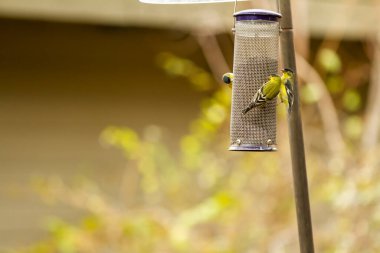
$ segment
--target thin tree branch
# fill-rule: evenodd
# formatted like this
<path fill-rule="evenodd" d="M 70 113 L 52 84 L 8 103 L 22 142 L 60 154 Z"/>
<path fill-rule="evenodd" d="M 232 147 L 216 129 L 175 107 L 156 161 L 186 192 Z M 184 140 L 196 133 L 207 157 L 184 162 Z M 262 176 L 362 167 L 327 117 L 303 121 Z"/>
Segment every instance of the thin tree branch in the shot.
<path fill-rule="evenodd" d="M 194 36 L 197 40 L 199 44 L 213 75 L 216 80 L 220 82 L 223 74 L 227 72 L 231 72 L 231 71 L 228 65 L 221 49 L 215 35 L 210 33 L 194 33 Z"/>
<path fill-rule="evenodd" d="M 380 71 L 380 29 L 374 42 L 374 54 L 371 71 L 371 77 L 367 103 L 364 119 L 364 123 L 363 132 L 361 140 L 361 150 L 365 152 L 373 149 L 376 145 L 379 137 L 380 121 L 380 79 L 379 75 Z"/>
<path fill-rule="evenodd" d="M 337 151 L 342 152 L 344 151 L 345 143 L 341 133 L 339 125 L 339 121 L 336 109 L 334 105 L 331 97 L 322 79 L 318 73 L 303 57 L 296 53 L 296 59 L 298 63 L 298 75 L 304 80 L 317 86 L 322 93 L 321 99 L 317 103 L 320 112 L 321 118 L 326 135 L 326 142 L 330 150 L 335 152 Z"/>

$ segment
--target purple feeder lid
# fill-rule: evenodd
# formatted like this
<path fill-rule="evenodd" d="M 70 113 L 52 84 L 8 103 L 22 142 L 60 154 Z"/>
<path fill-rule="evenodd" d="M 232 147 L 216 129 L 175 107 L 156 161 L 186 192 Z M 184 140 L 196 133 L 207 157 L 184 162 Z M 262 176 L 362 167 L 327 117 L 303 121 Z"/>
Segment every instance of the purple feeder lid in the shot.
<path fill-rule="evenodd" d="M 279 13 L 272 11 L 260 9 L 247 9 L 249 10 L 245 10 L 235 13 L 234 16 L 236 20 L 236 21 L 249 20 L 256 20 L 275 21 L 279 21 L 277 20 L 283 16 Z"/>

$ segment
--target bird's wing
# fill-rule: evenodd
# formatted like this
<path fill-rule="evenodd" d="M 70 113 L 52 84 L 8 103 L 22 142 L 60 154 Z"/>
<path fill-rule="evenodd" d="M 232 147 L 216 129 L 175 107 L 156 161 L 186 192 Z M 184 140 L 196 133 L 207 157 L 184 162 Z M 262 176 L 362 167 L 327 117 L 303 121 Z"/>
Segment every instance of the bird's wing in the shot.
<path fill-rule="evenodd" d="M 290 114 L 291 110 L 293 104 L 294 98 L 293 89 L 293 85 L 291 80 L 287 79 L 285 82 L 286 94 L 287 94 L 288 106 L 288 110 Z"/>
<path fill-rule="evenodd" d="M 266 99 L 263 93 L 263 87 L 265 86 L 262 86 L 254 95 L 251 101 L 248 106 L 244 109 L 243 109 L 242 113 L 245 114 L 253 108 L 262 106 L 266 103 Z"/>
<path fill-rule="evenodd" d="M 271 80 L 270 79 L 263 87 L 263 94 L 265 95 L 265 99 L 268 100 L 270 100 L 276 97 L 278 94 L 280 90 L 280 85 L 281 85 L 280 81 L 278 82 Z"/>

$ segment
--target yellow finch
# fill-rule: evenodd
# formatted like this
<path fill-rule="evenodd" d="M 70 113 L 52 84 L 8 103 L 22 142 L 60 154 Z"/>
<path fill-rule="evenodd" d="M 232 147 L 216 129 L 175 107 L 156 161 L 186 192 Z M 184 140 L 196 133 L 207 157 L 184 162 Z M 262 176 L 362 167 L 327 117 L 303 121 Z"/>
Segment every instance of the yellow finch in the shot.
<path fill-rule="evenodd" d="M 286 68 L 282 70 L 281 82 L 280 97 L 281 102 L 285 103 L 287 107 L 289 115 L 291 112 L 294 99 L 293 91 L 294 79 L 294 72 L 290 69 Z"/>
<path fill-rule="evenodd" d="M 241 113 L 245 114 L 253 108 L 258 107 L 265 106 L 266 102 L 271 100 L 275 98 L 279 94 L 281 85 L 281 78 L 279 75 L 273 74 L 269 76 L 269 80 L 265 83 L 262 86 L 255 94 L 252 99 L 248 106 Z"/>
<path fill-rule="evenodd" d="M 222 78 L 223 82 L 228 85 L 229 88 L 232 88 L 234 76 L 233 73 L 225 73 Z"/>

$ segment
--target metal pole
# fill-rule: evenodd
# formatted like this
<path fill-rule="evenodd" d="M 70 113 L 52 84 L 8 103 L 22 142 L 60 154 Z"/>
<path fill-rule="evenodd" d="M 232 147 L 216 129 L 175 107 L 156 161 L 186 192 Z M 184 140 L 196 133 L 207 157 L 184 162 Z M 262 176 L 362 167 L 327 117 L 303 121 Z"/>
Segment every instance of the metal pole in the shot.
<path fill-rule="evenodd" d="M 293 108 L 288 120 L 290 141 L 290 146 L 292 162 L 293 178 L 296 208 L 298 227 L 300 250 L 301 253 L 314 253 L 312 226 L 309 201 L 307 176 L 306 167 L 301 117 L 299 107 L 299 97 L 297 75 L 296 76 L 294 86 L 294 101 Z M 280 0 L 279 6 L 282 17 L 280 22 L 281 30 L 280 45 L 281 43 L 282 58 L 285 68 L 290 68 L 296 73 L 296 68 L 295 53 L 293 39 L 293 30 L 290 0 Z"/>

